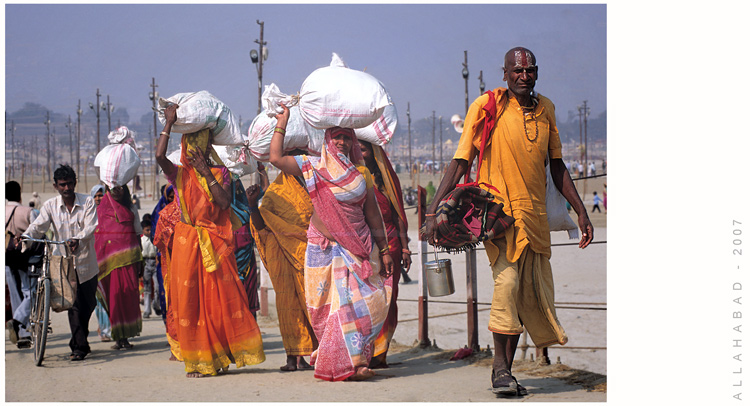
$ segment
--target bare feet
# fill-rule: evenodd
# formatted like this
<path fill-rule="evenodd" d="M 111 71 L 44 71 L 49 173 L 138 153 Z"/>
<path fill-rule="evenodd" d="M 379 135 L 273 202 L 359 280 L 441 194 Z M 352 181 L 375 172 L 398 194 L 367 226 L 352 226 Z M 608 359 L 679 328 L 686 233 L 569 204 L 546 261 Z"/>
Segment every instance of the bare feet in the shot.
<path fill-rule="evenodd" d="M 211 376 L 197 372 L 186 373 L 186 377 L 191 378 L 199 378 L 207 377 Z"/>
<path fill-rule="evenodd" d="M 303 356 L 297 356 L 297 369 L 300 370 L 312 370 L 315 368 L 312 366 L 305 360 Z"/>
<path fill-rule="evenodd" d="M 285 365 L 280 367 L 281 372 L 282 371 L 289 372 L 296 371 L 297 369 L 297 361 L 295 356 L 293 356 L 287 355 L 286 363 Z"/>
<path fill-rule="evenodd" d="M 361 381 L 369 379 L 376 375 L 373 371 L 367 367 L 361 366 L 356 368 L 355 374 L 346 379 L 353 381 Z"/>

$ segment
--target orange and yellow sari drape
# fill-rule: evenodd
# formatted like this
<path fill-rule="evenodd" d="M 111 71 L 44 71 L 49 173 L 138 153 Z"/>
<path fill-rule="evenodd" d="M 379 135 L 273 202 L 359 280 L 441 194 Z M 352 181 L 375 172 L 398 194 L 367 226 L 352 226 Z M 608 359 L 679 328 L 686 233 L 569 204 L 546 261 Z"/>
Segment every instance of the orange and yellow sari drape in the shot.
<path fill-rule="evenodd" d="M 185 165 L 178 168 L 175 184 L 183 221 L 176 223 L 170 269 L 171 307 L 175 318 L 180 350 L 186 372 L 196 372 L 214 376 L 218 370 L 234 363 L 239 367 L 261 363 L 265 360 L 260 331 L 256 322 L 249 309 L 248 300 L 239 278 L 233 251 L 233 230 L 230 218 L 232 210 L 222 210 L 213 201 L 212 197 L 194 169 Z M 213 167 L 212 172 L 220 183 L 224 183 L 222 167 Z M 183 153 L 188 149 L 183 139 Z"/>

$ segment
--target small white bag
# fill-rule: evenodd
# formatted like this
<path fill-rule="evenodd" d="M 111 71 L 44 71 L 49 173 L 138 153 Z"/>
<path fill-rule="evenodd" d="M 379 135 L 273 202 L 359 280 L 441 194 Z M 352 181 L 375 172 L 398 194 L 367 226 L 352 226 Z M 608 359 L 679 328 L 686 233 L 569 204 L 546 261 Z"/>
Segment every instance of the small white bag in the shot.
<path fill-rule="evenodd" d="M 111 132 L 108 136 L 109 142 L 116 142 L 103 148 L 95 157 L 94 166 L 99 168 L 99 174 L 100 180 L 110 188 L 126 185 L 130 181 L 135 178 L 140 165 L 140 159 L 134 147 L 133 132 L 123 126 Z"/>
<path fill-rule="evenodd" d="M 303 119 L 298 106 L 294 106 L 289 109 L 290 113 L 289 120 L 286 127 L 284 139 L 284 151 L 286 152 L 298 149 L 306 151 L 312 155 L 319 156 L 321 151 L 325 134 L 325 130 L 314 128 Z M 258 160 L 262 162 L 268 162 L 269 158 L 271 140 L 276 126 L 277 121 L 275 114 L 269 115 L 270 112 L 267 110 L 262 112 L 254 119 L 249 128 L 245 144 L 252 155 Z"/>
<path fill-rule="evenodd" d="M 353 129 L 366 127 L 382 116 L 384 108 L 392 103 L 384 86 L 373 76 L 364 72 L 349 69 L 340 57 L 334 52 L 330 66 L 320 68 L 314 71 L 305 79 L 300 90 L 299 105 L 301 114 L 305 121 L 315 128 L 324 129 L 335 127 L 353 128 Z"/>
<path fill-rule="evenodd" d="M 547 181 L 546 188 L 546 203 L 547 217 L 550 231 L 567 231 L 570 239 L 579 239 L 578 227 L 568 213 L 566 205 L 567 201 L 554 184 L 551 174 L 549 160 L 546 166 Z"/>
<path fill-rule="evenodd" d="M 180 93 L 166 99 L 159 98 L 157 113 L 162 124 L 166 123 L 164 111 L 168 104 L 178 104 L 177 120 L 172 128 L 173 131 L 182 134 L 193 133 L 207 128 L 213 130 L 212 145 L 241 145 L 243 141 L 241 131 L 237 120 L 229 107 L 207 91 Z"/>

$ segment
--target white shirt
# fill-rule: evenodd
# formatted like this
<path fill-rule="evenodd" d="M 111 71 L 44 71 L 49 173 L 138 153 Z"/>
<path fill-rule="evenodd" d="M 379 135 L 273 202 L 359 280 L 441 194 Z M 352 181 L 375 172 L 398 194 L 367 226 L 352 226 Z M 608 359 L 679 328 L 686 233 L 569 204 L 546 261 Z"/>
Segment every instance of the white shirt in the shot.
<path fill-rule="evenodd" d="M 142 254 L 144 258 L 154 258 L 155 260 L 157 254 L 157 250 L 155 246 L 151 241 L 149 237 L 145 235 L 141 235 L 141 240 Z"/>
<path fill-rule="evenodd" d="M 65 241 L 69 239 L 79 239 L 79 245 L 74 255 L 74 263 L 80 284 L 98 276 L 98 268 L 94 240 L 94 232 L 98 222 L 95 203 L 92 197 L 87 194 L 75 193 L 74 205 L 71 211 L 67 211 L 61 195 L 46 201 L 41 207 L 39 215 L 23 234 L 32 238 L 40 238 L 51 227 L 53 234 L 53 239 L 59 241 Z M 61 245 L 53 245 L 53 255 L 64 255 L 65 251 Z"/>

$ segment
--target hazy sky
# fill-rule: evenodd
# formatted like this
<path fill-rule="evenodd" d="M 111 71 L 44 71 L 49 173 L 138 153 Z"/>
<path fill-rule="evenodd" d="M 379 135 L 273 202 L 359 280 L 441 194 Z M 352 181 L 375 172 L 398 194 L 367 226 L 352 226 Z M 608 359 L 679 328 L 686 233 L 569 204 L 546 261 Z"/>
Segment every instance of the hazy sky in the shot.
<path fill-rule="evenodd" d="M 330 64 L 332 52 L 337 52 L 352 69 L 365 69 L 387 87 L 403 124 L 408 101 L 413 121 L 436 114 L 446 116 L 464 113 L 464 81 L 461 75 L 465 49 L 468 53 L 470 101 L 479 95 L 479 74 L 482 69 L 487 89 L 503 86 L 501 66 L 504 53 L 513 46 L 526 46 L 536 54 L 540 70 L 537 90 L 552 99 L 562 120 L 586 99 L 594 116 L 606 110 L 607 5 L 512 5 L 492 4 L 464 5 L 442 4 L 420 5 L 256 5 L 138 5 L 48 5 L 9 4 L 5 6 L 6 64 L 6 111 L 15 112 L 26 102 L 37 102 L 58 113 L 74 114 L 79 98 L 84 106 L 95 100 L 96 88 L 117 107 L 126 107 L 133 121 L 150 111 L 149 88 L 153 76 L 163 98 L 182 92 L 209 90 L 246 121 L 257 114 L 257 72 L 249 57 L 249 50 L 256 49 L 261 27 L 255 21 L 262 20 L 269 56 L 263 67 L 263 86 L 275 82 L 283 93 L 296 94 L 305 78 L 315 69 Z"/>

